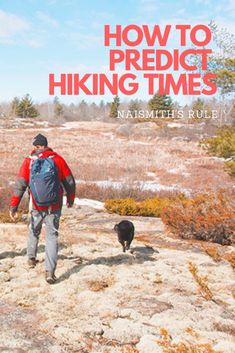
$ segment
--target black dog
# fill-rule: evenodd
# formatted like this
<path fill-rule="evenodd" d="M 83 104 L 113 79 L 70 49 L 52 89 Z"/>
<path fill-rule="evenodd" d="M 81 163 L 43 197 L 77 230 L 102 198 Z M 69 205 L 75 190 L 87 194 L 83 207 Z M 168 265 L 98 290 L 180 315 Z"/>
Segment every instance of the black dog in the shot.
<path fill-rule="evenodd" d="M 118 224 L 115 225 L 114 228 L 118 235 L 118 240 L 121 244 L 123 248 L 123 252 L 124 252 L 130 248 L 130 245 L 134 237 L 134 231 L 135 231 L 133 223 L 127 220 L 123 220 Z"/>

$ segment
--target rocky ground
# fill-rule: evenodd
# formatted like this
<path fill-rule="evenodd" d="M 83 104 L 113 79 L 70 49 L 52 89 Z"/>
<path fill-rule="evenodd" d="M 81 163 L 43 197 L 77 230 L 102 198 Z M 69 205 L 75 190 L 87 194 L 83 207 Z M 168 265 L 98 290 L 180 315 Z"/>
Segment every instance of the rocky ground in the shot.
<path fill-rule="evenodd" d="M 234 338 L 235 328 L 234 295 L 234 274 L 230 263 L 224 260 L 217 262 L 204 252 L 200 242 L 190 242 L 174 239 L 167 234 L 159 218 L 130 217 L 136 226 L 136 235 L 130 252 L 124 254 L 111 228 L 123 217 L 109 214 L 101 209 L 95 209 L 85 206 L 78 206 L 71 210 L 65 210 L 62 218 L 60 232 L 60 252 L 57 272 L 58 282 L 54 285 L 48 285 L 44 279 L 44 236 L 42 235 L 38 256 L 39 262 L 35 269 L 28 269 L 25 249 L 27 233 L 26 224 L 0 224 L 0 315 L 1 319 L 0 336 L 0 352 L 43 352 L 60 353 L 64 352 L 95 353 L 128 353 L 132 352 L 149 353 L 212 353 L 216 352 L 231 353 L 235 352 Z M 218 248 L 229 253 L 233 247 L 222 248 L 218 244 Z"/>

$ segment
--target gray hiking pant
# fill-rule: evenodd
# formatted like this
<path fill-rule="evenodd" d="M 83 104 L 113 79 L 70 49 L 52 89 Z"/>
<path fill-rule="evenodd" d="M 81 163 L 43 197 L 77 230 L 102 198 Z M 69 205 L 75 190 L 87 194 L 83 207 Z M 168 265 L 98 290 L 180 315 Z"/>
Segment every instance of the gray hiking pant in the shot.
<path fill-rule="evenodd" d="M 27 248 L 27 254 L 29 258 L 36 258 L 38 246 L 39 236 L 41 232 L 43 222 L 45 225 L 46 234 L 45 251 L 45 271 L 55 271 L 57 263 L 58 253 L 58 235 L 59 223 L 61 214 L 61 210 L 49 212 L 47 211 L 42 211 L 32 210 L 30 215 L 29 232 Z"/>

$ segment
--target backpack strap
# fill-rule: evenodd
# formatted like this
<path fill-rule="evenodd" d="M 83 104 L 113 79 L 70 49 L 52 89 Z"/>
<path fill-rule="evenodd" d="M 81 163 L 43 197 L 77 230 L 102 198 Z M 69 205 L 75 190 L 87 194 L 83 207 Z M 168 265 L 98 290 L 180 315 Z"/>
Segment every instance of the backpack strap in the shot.
<path fill-rule="evenodd" d="M 36 160 L 40 158 L 40 157 L 35 155 L 31 156 L 33 155 L 29 155 L 30 161 L 31 159 L 29 168 L 31 171 L 32 163 Z M 46 157 L 52 159 L 55 157 L 55 156 L 56 155 L 52 155 L 50 156 Z"/>
<path fill-rule="evenodd" d="M 31 170 L 32 165 L 34 161 L 38 159 L 40 157 L 33 155 L 35 156 L 30 156 L 32 155 L 29 156 L 30 160 L 29 170 Z"/>

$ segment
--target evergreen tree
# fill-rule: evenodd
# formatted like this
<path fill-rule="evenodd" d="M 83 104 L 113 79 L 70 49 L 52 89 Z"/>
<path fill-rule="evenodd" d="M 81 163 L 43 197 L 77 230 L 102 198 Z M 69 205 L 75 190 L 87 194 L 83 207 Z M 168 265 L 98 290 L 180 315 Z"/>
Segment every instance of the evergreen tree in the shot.
<path fill-rule="evenodd" d="M 64 111 L 63 105 L 60 102 L 58 97 L 56 96 L 54 99 L 54 113 L 57 118 L 58 118 L 63 115 Z"/>
<path fill-rule="evenodd" d="M 99 104 L 99 113 L 101 117 L 104 116 L 105 116 L 106 108 L 104 101 L 105 100 L 101 100 Z"/>
<path fill-rule="evenodd" d="M 116 118 L 118 115 L 118 109 L 120 105 L 120 98 L 117 96 L 115 96 L 112 103 L 111 104 L 110 111 L 110 115 L 109 113 L 110 118 Z"/>
<path fill-rule="evenodd" d="M 128 110 L 131 112 L 132 117 L 135 117 L 141 109 L 140 101 L 137 99 L 133 100 L 131 100 L 129 104 Z"/>
<path fill-rule="evenodd" d="M 11 113 L 14 117 L 15 116 L 17 115 L 17 112 L 19 104 L 20 101 L 18 97 L 14 97 L 14 98 L 11 103 Z"/>
<path fill-rule="evenodd" d="M 78 108 L 79 112 L 79 116 L 81 119 L 82 120 L 87 120 L 89 117 L 89 107 L 85 100 L 82 100 L 79 104 Z"/>
<path fill-rule="evenodd" d="M 234 91 L 235 87 L 235 60 L 234 56 L 235 50 L 235 39 L 234 35 L 228 32 L 226 28 L 219 29 L 217 24 L 211 21 L 208 26 L 209 26 L 213 35 L 213 41 L 215 45 L 215 49 L 212 55 L 208 56 L 207 71 L 216 74 L 216 78 L 214 80 L 218 88 L 222 98 L 223 98 L 229 93 Z M 197 72 L 202 74 L 205 70 L 202 70 L 202 62 L 201 55 L 196 55 L 192 54 L 188 60 L 190 65 L 194 65 L 197 66 Z"/>
<path fill-rule="evenodd" d="M 90 114 L 89 114 L 92 119 L 97 119 L 98 117 L 98 111 L 99 109 L 95 102 L 92 102 L 89 107 Z"/>
<path fill-rule="evenodd" d="M 148 105 L 150 109 L 151 110 L 155 112 L 160 111 L 159 113 L 157 115 L 161 116 L 164 115 L 168 116 L 167 111 L 171 111 L 173 110 L 173 103 L 171 97 L 165 94 L 162 95 L 158 93 L 157 93 L 149 100 Z M 165 114 L 161 112 L 162 111 L 166 111 L 166 113 Z"/>
<path fill-rule="evenodd" d="M 194 117 L 198 117 L 199 118 L 204 117 L 204 114 L 202 112 L 204 109 L 204 102 L 201 98 L 197 98 L 192 104 L 192 109 L 194 112 Z"/>
<path fill-rule="evenodd" d="M 235 89 L 235 59 L 233 58 L 216 58 L 214 64 L 215 62 L 216 70 L 215 68 L 214 72 L 216 75 L 216 79 L 215 79 L 217 87 L 219 87 L 221 91 L 221 94 L 224 95 L 234 91 Z"/>
<path fill-rule="evenodd" d="M 103 109 L 105 106 L 104 100 L 101 100 L 99 106 L 100 109 Z"/>
<path fill-rule="evenodd" d="M 17 116 L 18 116 L 22 118 L 34 118 L 38 116 L 39 114 L 33 103 L 33 102 L 29 94 L 26 94 L 20 101 L 17 107 L 16 112 Z"/>

